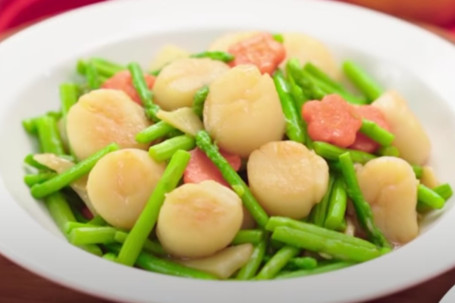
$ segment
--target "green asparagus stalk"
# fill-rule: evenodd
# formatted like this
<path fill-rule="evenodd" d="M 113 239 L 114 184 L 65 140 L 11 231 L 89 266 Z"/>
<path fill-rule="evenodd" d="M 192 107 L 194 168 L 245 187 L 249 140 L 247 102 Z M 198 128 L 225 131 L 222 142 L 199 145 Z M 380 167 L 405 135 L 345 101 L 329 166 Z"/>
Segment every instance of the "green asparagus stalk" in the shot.
<path fill-rule="evenodd" d="M 387 146 L 391 145 L 395 137 L 392 133 L 383 128 L 373 121 L 368 120 L 366 119 L 362 119 L 362 125 L 359 131 L 371 139 L 383 146 Z"/>
<path fill-rule="evenodd" d="M 328 208 L 327 214 L 325 219 L 324 226 L 329 229 L 336 230 L 341 230 L 344 226 L 345 215 L 347 206 L 347 195 L 345 187 L 344 182 L 341 178 L 337 178 L 333 186 Z"/>
<path fill-rule="evenodd" d="M 342 148 L 325 142 L 319 141 L 313 141 L 313 148 L 316 153 L 322 157 L 328 160 L 338 160 L 339 156 L 347 152 L 349 153 L 351 157 L 353 162 L 358 163 L 364 164 L 369 161 L 378 157 L 372 154 L 357 150 Z"/>
<path fill-rule="evenodd" d="M 378 257 L 383 254 L 381 250 L 376 247 L 370 248 L 362 246 L 357 246 L 341 240 L 333 239 L 328 239 L 302 230 L 294 229 L 287 227 L 276 227 L 272 235 L 272 238 L 292 246 L 316 252 L 327 254 L 339 260 L 358 262 L 363 262 Z"/>
<path fill-rule="evenodd" d="M 339 261 L 319 266 L 313 269 L 304 269 L 291 272 L 288 272 L 280 274 L 275 278 L 277 279 L 281 279 L 294 278 L 311 275 L 332 271 L 340 269 L 351 266 L 356 263 L 350 262 L 342 261 Z"/>
<path fill-rule="evenodd" d="M 105 155 L 111 152 L 120 149 L 118 145 L 114 143 L 108 145 L 99 151 L 95 153 L 86 159 L 81 161 L 69 169 L 42 183 L 32 186 L 31 191 L 32 195 L 36 198 L 41 198 L 59 190 L 85 175 L 91 170 L 98 160 L 102 158 Z"/>
<path fill-rule="evenodd" d="M 205 51 L 203 52 L 197 53 L 190 56 L 190 57 L 197 58 L 209 58 L 209 59 L 221 61 L 227 63 L 235 59 L 234 55 L 231 54 L 227 52 L 221 51 Z"/>
<path fill-rule="evenodd" d="M 271 279 L 275 277 L 281 269 L 285 267 L 289 260 L 296 256 L 299 253 L 300 249 L 292 246 L 284 246 L 279 250 L 275 254 L 264 266 L 261 270 L 256 277 L 257 280 Z"/>
<path fill-rule="evenodd" d="M 286 134 L 290 140 L 295 141 L 301 143 L 305 143 L 306 138 L 304 125 L 303 124 L 303 119 L 300 113 L 298 112 L 290 94 L 289 86 L 284 77 L 282 72 L 278 70 L 274 73 L 273 78 L 278 95 L 280 99 L 283 112 L 286 122 Z"/>
<path fill-rule="evenodd" d="M 156 223 L 161 206 L 164 203 L 165 195 L 176 187 L 182 176 L 190 157 L 189 153 L 180 149 L 173 155 L 156 187 L 146 204 L 138 219 L 129 233 L 120 251 L 117 262 L 130 266 L 134 265 L 141 251 L 146 240 Z"/>
<path fill-rule="evenodd" d="M 341 166 L 341 170 L 346 184 L 347 193 L 353 203 L 359 222 L 364 230 L 365 230 L 370 240 L 377 245 L 381 247 L 391 247 L 387 240 L 377 226 L 375 225 L 372 212 L 370 206 L 364 198 L 359 186 L 352 160 L 349 153 L 345 153 L 339 156 L 339 161 Z"/>
<path fill-rule="evenodd" d="M 342 68 L 347 77 L 351 80 L 354 85 L 365 95 L 366 95 L 370 102 L 376 100 L 382 93 L 382 89 L 361 67 L 351 61 L 347 61 L 342 64 Z"/>
<path fill-rule="evenodd" d="M 199 131 L 196 136 L 196 144 L 219 169 L 224 179 L 230 184 L 234 191 L 238 194 L 246 208 L 247 208 L 259 226 L 264 227 L 268 220 L 268 216 L 264 209 L 260 205 L 252 194 L 250 190 L 243 180 L 220 153 L 216 145 L 212 143 L 210 136 L 206 131 Z"/>
<path fill-rule="evenodd" d="M 236 279 L 241 280 L 248 280 L 253 278 L 256 274 L 260 266 L 263 261 L 267 245 L 267 243 L 266 239 L 261 240 L 259 244 L 255 245 L 255 247 L 251 256 L 247 264 L 240 269 L 236 277 Z"/>
<path fill-rule="evenodd" d="M 137 133 L 135 138 L 138 143 L 150 143 L 165 136 L 170 132 L 175 129 L 174 127 L 167 123 L 163 121 L 160 121 L 150 126 L 138 133 Z"/>
<path fill-rule="evenodd" d="M 141 100 L 144 107 L 145 112 L 148 118 L 154 121 L 158 122 L 159 120 L 156 115 L 160 108 L 153 101 L 153 97 L 152 93 L 147 86 L 144 76 L 144 74 L 139 64 L 135 62 L 131 62 L 133 63 L 128 64 L 128 69 L 131 73 L 132 79 L 133 84 Z"/>
<path fill-rule="evenodd" d="M 237 245 L 247 243 L 251 243 L 256 245 L 262 241 L 264 237 L 264 231 L 259 229 L 252 229 L 248 230 L 240 230 L 236 235 L 232 241 L 231 244 L 233 245 Z"/>
<path fill-rule="evenodd" d="M 203 109 L 205 101 L 209 92 L 209 88 L 208 86 L 204 86 L 198 90 L 195 94 L 193 101 L 192 109 L 197 116 L 202 119 L 203 115 Z"/>
<path fill-rule="evenodd" d="M 177 136 L 166 140 L 158 144 L 152 145 L 149 149 L 149 155 L 154 159 L 159 162 L 161 162 L 170 159 L 173 155 L 173 154 L 179 150 L 190 150 L 194 148 L 195 142 L 194 138 L 188 135 L 180 135 L 182 136 Z"/>

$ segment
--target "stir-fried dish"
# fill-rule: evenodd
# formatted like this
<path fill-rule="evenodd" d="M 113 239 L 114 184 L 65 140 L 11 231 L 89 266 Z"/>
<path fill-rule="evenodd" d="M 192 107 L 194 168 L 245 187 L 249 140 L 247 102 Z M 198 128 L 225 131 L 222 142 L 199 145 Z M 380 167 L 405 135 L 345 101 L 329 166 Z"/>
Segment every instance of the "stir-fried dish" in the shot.
<path fill-rule="evenodd" d="M 176 46 L 164 46 L 146 71 L 136 62 L 118 63 L 97 57 L 81 59 L 76 65 L 81 78 L 60 85 L 61 109 L 24 120 L 22 125 L 41 149 L 27 156 L 25 180 L 34 198 L 41 200 L 69 242 L 106 259 L 160 273 L 193 278 L 255 280 L 296 277 L 335 270 L 379 257 L 418 237 L 420 220 L 428 213 L 442 208 L 453 193 L 450 185 L 439 181 L 427 162 L 430 156 L 430 141 L 424 129 L 399 92 L 383 88 L 357 64 L 351 61 L 342 62 L 341 69 L 326 45 L 304 34 L 274 34 L 256 31 L 225 34 L 200 53 L 190 53 Z"/>

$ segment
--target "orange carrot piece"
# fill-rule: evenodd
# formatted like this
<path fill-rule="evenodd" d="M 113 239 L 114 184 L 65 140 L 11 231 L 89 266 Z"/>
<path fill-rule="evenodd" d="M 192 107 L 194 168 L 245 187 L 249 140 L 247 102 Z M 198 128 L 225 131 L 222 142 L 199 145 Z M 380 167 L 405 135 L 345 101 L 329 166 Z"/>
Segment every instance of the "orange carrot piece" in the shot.
<path fill-rule="evenodd" d="M 124 91 L 132 100 L 142 106 L 142 102 L 132 82 L 132 78 L 130 72 L 127 70 L 123 71 L 120 71 L 113 76 L 105 81 L 101 87 L 108 89 L 115 89 Z M 147 86 L 151 90 L 155 81 L 155 77 L 151 75 L 144 75 Z"/>
<path fill-rule="evenodd" d="M 354 106 L 348 103 L 340 96 L 335 94 L 325 96 L 321 101 L 310 101 L 305 103 L 302 109 L 302 115 L 308 126 L 308 133 L 312 140 L 317 141 L 322 141 L 330 143 L 343 148 L 347 147 L 353 144 L 356 138 L 356 135 L 362 124 L 361 118 L 357 112 Z"/>
<path fill-rule="evenodd" d="M 252 37 L 251 37 L 233 45 L 227 50 L 236 58 L 230 62 L 230 66 L 234 66 L 242 64 L 255 64 L 262 73 L 267 73 L 271 75 L 280 63 L 284 60 L 286 53 L 283 45 L 275 40 L 271 34 L 267 33 L 261 33 Z"/>
<path fill-rule="evenodd" d="M 370 105 L 365 105 L 356 107 L 356 111 L 360 116 L 362 118 L 370 120 L 376 123 L 383 128 L 390 131 L 390 128 L 386 121 L 384 116 L 381 111 L 377 108 Z M 355 141 L 349 148 L 364 151 L 370 153 L 374 153 L 380 146 L 379 144 L 366 136 L 358 131 Z"/>
<path fill-rule="evenodd" d="M 223 185 L 229 187 L 229 185 L 224 179 L 220 171 L 205 154 L 205 153 L 198 148 L 196 148 L 190 151 L 191 156 L 190 160 L 184 172 L 183 179 L 184 183 L 197 183 L 201 182 L 205 180 L 213 180 L 218 182 Z M 240 156 L 222 151 L 220 152 L 226 159 L 229 163 L 236 171 L 240 168 L 241 164 L 241 160 Z"/>

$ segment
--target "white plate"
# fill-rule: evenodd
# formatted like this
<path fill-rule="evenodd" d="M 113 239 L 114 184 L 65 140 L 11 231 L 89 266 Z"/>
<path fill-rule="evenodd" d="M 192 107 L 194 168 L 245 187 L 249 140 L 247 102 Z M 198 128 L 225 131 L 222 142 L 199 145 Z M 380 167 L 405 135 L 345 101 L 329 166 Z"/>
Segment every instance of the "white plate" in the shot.
<path fill-rule="evenodd" d="M 297 279 L 260 282 L 209 282 L 165 276 L 122 266 L 95 257 L 66 243 L 41 205 L 31 198 L 23 180 L 22 159 L 35 146 L 22 129 L 20 123 L 22 119 L 58 108 L 58 84 L 74 77 L 74 64 L 81 56 L 96 55 L 123 62 L 136 60 L 146 64 L 153 56 L 158 47 L 171 41 L 193 51 L 204 49 L 213 38 L 223 32 L 239 29 L 262 29 L 276 32 L 293 31 L 307 33 L 329 44 L 340 58 L 350 58 L 364 66 L 386 87 L 398 88 L 410 101 L 410 105 L 430 133 L 434 148 L 431 161 L 441 180 L 455 184 L 455 141 L 453 137 L 455 130 L 455 84 L 455 48 L 448 43 L 414 26 L 374 12 L 330 1 L 281 0 L 277 1 L 233 1 L 225 2 L 196 0 L 188 1 L 139 1 L 116 1 L 84 8 L 46 21 L 20 33 L 0 44 L 0 136 L 2 140 L 0 163 L 0 252 L 21 265 L 56 282 L 85 292 L 115 300 L 145 302 L 300 302 L 339 302 L 363 300 L 389 294 L 428 279 L 455 265 L 455 242 L 452 237 L 455 226 L 455 211 L 451 200 L 444 211 L 432 215 L 424 222 L 421 235 L 414 241 L 396 251 L 378 259 L 335 272 Z"/>

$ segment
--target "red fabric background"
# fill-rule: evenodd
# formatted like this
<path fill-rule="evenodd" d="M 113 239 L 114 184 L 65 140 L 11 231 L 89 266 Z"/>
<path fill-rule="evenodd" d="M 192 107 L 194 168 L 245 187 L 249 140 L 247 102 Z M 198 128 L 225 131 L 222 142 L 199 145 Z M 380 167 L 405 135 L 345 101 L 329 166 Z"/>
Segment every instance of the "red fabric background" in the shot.
<path fill-rule="evenodd" d="M 90 4 L 107 0 L 0 0 L 0 33 L 7 30 L 42 18 L 48 16 L 54 15 L 65 11 L 71 9 Z"/>

